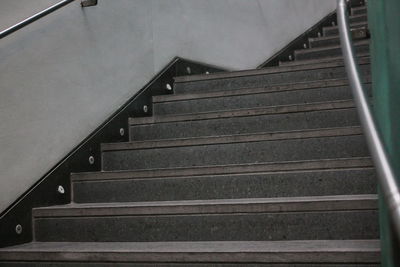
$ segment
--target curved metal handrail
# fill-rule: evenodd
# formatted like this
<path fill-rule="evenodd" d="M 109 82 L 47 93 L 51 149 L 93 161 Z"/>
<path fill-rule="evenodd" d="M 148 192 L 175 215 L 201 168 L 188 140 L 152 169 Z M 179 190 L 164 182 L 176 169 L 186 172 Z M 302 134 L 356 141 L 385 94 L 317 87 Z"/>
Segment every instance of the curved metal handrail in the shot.
<path fill-rule="evenodd" d="M 14 25 L 0 32 L 0 39 L 1 39 L 18 30 L 45 16 L 51 13 L 72 2 L 76 0 L 63 0 L 33 15 Z M 86 0 L 81 3 L 82 7 L 85 7 L 98 4 L 97 3 L 97 1 L 88 1 Z"/>
<path fill-rule="evenodd" d="M 375 122 L 362 84 L 351 38 L 347 12 L 347 5 L 345 0 L 337 0 L 337 14 L 341 45 L 346 71 L 352 91 L 363 130 L 366 137 L 368 146 L 377 171 L 379 182 L 383 192 L 386 203 L 387 203 L 391 218 L 398 235 L 400 236 L 400 193 L 394 172 L 390 164 L 390 162 Z"/>

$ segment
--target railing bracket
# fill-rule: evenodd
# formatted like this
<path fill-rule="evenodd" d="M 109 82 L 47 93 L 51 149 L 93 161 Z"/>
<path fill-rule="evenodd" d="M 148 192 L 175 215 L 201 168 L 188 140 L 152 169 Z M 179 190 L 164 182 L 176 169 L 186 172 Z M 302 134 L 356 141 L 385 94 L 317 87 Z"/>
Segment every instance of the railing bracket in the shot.
<path fill-rule="evenodd" d="M 99 1 L 95 0 L 82 0 L 81 2 L 81 6 L 84 7 L 94 6 L 98 4 L 96 3 Z"/>

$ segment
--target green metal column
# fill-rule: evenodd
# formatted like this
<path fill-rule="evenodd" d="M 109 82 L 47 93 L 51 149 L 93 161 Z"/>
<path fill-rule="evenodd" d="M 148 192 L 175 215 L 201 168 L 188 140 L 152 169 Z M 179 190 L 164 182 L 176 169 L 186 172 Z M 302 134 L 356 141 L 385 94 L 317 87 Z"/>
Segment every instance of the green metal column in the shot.
<path fill-rule="evenodd" d="M 373 104 L 374 114 L 383 138 L 397 177 L 400 177 L 400 0 L 369 0 L 368 5 L 368 14 L 369 26 L 371 33 L 371 48 L 372 70 L 373 92 Z M 382 266 L 400 266 L 399 259 L 400 252 L 399 247 L 399 243 L 395 236 L 390 225 L 390 221 L 386 206 L 381 196 L 380 198 L 380 219 L 382 259 Z"/>

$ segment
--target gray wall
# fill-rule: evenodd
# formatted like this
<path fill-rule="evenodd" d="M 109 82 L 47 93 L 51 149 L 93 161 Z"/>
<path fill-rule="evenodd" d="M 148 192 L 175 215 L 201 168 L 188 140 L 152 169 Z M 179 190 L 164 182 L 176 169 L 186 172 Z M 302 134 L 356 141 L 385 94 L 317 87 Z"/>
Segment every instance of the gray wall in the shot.
<path fill-rule="evenodd" d="M 130 0 L 99 0 L 99 6 L 81 9 L 77 1 L 0 41 L 0 210 L 3 210 L 36 181 L 48 170 L 148 81 L 175 56 L 179 56 L 232 69 L 254 68 L 334 9 L 335 0 Z M 4 28 L 57 1 L 45 0 L 35 1 L 35 7 L 31 7 L 33 0 L 1 0 L 0 5 L 0 28 Z"/>

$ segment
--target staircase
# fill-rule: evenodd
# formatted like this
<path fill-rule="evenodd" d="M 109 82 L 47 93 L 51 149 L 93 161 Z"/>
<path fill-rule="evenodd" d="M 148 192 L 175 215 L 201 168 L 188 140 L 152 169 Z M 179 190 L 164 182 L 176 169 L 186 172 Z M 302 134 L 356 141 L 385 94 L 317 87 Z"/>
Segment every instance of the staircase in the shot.
<path fill-rule="evenodd" d="M 270 68 L 177 77 L 174 86 L 174 95 L 153 96 L 153 116 L 130 118 L 130 142 L 102 144 L 102 172 L 71 174 L 73 203 L 66 205 L 37 208 L 33 210 L 34 242 L 26 244 L 0 249 L 0 266 L 255 266 L 379 266 L 380 258 L 379 234 L 375 172 L 361 130 L 341 57 L 337 26 L 324 28 L 323 36 L 310 39 L 306 49 L 294 51 L 294 59 Z M 360 68 L 369 84 L 370 80 L 369 41 L 364 39 L 356 42 Z M 351 20 L 353 27 L 366 26 L 366 7 L 353 8 Z"/>

